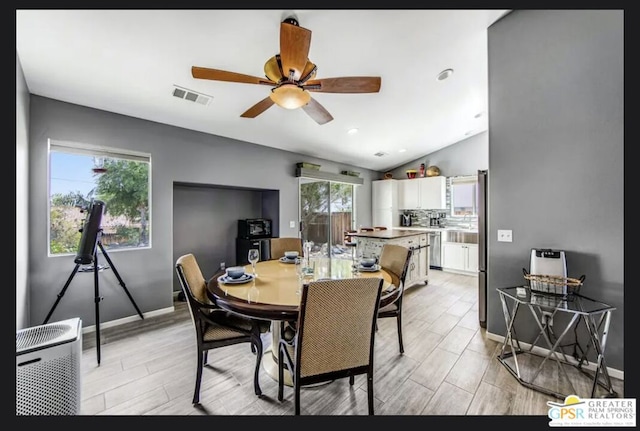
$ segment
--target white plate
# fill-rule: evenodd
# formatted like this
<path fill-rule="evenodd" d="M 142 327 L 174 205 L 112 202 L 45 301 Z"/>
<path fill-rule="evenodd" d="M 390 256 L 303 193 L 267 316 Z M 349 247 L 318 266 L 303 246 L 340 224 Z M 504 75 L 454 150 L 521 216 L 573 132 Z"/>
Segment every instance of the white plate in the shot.
<path fill-rule="evenodd" d="M 253 280 L 254 276 L 252 274 L 246 273 L 244 275 L 236 279 L 231 278 L 226 275 L 223 275 L 217 278 L 217 281 L 226 284 L 243 284 Z"/>
<path fill-rule="evenodd" d="M 380 270 L 381 269 L 380 265 L 376 264 L 372 265 L 374 266 L 368 267 L 364 267 L 361 265 L 358 266 L 358 271 L 365 272 L 376 272 Z"/>
<path fill-rule="evenodd" d="M 284 256 L 280 258 L 279 261 L 283 263 L 292 264 L 296 262 L 296 259 L 288 259 Z"/>

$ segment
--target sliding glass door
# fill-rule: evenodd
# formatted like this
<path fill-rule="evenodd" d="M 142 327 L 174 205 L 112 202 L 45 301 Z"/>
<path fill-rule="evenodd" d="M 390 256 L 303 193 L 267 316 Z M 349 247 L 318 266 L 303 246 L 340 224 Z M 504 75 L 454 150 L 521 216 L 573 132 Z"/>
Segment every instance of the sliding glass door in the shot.
<path fill-rule="evenodd" d="M 315 256 L 351 259 L 351 254 L 344 244 L 344 235 L 346 231 L 353 229 L 355 222 L 353 209 L 354 195 L 354 188 L 353 184 L 306 178 L 299 178 L 301 233 L 303 241 L 313 241 L 312 255 Z"/>

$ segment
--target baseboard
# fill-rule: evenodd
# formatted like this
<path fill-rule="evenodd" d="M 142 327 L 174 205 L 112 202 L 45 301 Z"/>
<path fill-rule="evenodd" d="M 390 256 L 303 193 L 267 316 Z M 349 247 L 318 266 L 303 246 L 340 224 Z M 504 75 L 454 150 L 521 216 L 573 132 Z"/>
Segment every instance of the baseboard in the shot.
<path fill-rule="evenodd" d="M 103 329 L 119 326 L 127 323 L 135 321 L 140 319 L 139 315 L 136 314 L 131 316 L 107 322 L 100 322 L 100 328 Z M 172 306 L 162 309 L 160 309 L 145 313 L 143 313 L 143 317 L 146 318 L 157 316 L 174 312 L 176 307 Z M 83 334 L 92 333 L 96 331 L 96 325 L 91 326 L 83 327 L 82 332 Z"/>
<path fill-rule="evenodd" d="M 607 371 L 610 377 L 618 379 L 624 381 L 624 371 L 618 370 L 607 366 Z M 501 335 L 491 333 L 487 331 L 486 334 L 487 338 L 498 342 L 502 344 L 506 338 Z M 549 350 L 538 346 L 535 346 L 532 350 L 532 352 L 541 355 L 546 356 L 549 352 Z M 583 364 L 582 368 L 595 372 L 596 366 L 590 360 L 589 364 L 585 365 Z M 523 349 L 530 348 L 532 344 L 526 343 L 521 341 L 520 344 Z M 569 356 L 567 361 L 571 364 L 579 364 L 573 357 Z"/>

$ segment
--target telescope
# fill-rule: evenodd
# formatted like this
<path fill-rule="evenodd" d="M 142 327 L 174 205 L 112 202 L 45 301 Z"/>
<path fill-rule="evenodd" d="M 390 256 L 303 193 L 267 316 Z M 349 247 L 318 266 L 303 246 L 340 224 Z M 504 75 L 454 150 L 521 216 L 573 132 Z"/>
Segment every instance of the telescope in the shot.
<path fill-rule="evenodd" d="M 87 210 L 87 215 L 83 227 L 79 230 L 82 234 L 79 244 L 77 254 L 74 260 L 75 263 L 84 265 L 93 263 L 96 247 L 98 240 L 98 236 L 101 230 L 101 222 L 104 211 L 105 203 L 99 200 L 94 200 L 92 202 Z"/>
<path fill-rule="evenodd" d="M 75 266 L 45 319 L 43 325 L 48 322 L 55 309 L 67 290 L 77 272 L 93 272 L 94 276 L 94 294 L 97 360 L 99 365 L 101 358 L 100 349 L 100 327 L 99 304 L 103 299 L 100 295 L 99 290 L 99 279 L 98 274 L 101 269 L 111 269 L 140 317 L 144 320 L 144 317 L 127 288 L 123 280 L 114 265 L 103 245 L 100 238 L 102 233 L 101 222 L 105 207 L 105 202 L 98 200 L 93 200 L 87 209 L 81 207 L 81 212 L 87 211 L 87 216 L 80 231 L 82 233 L 76 256 L 74 260 Z M 98 263 L 98 248 L 110 266 L 101 267 Z M 87 265 L 91 264 L 90 268 L 80 269 L 80 265 Z"/>

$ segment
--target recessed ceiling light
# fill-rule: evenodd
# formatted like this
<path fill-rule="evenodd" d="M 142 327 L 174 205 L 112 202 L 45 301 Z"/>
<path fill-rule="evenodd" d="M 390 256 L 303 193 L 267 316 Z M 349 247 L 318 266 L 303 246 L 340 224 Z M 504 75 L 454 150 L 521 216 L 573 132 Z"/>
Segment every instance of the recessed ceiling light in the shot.
<path fill-rule="evenodd" d="M 358 133 L 358 128 L 352 128 L 347 131 L 347 132 L 350 136 L 351 135 Z"/>
<path fill-rule="evenodd" d="M 453 72 L 453 69 L 445 69 L 437 75 L 437 79 L 440 81 L 444 80 L 451 76 Z"/>
<path fill-rule="evenodd" d="M 404 149 L 399 149 L 398 152 L 401 153 L 408 151 L 407 150 L 403 148 Z"/>

